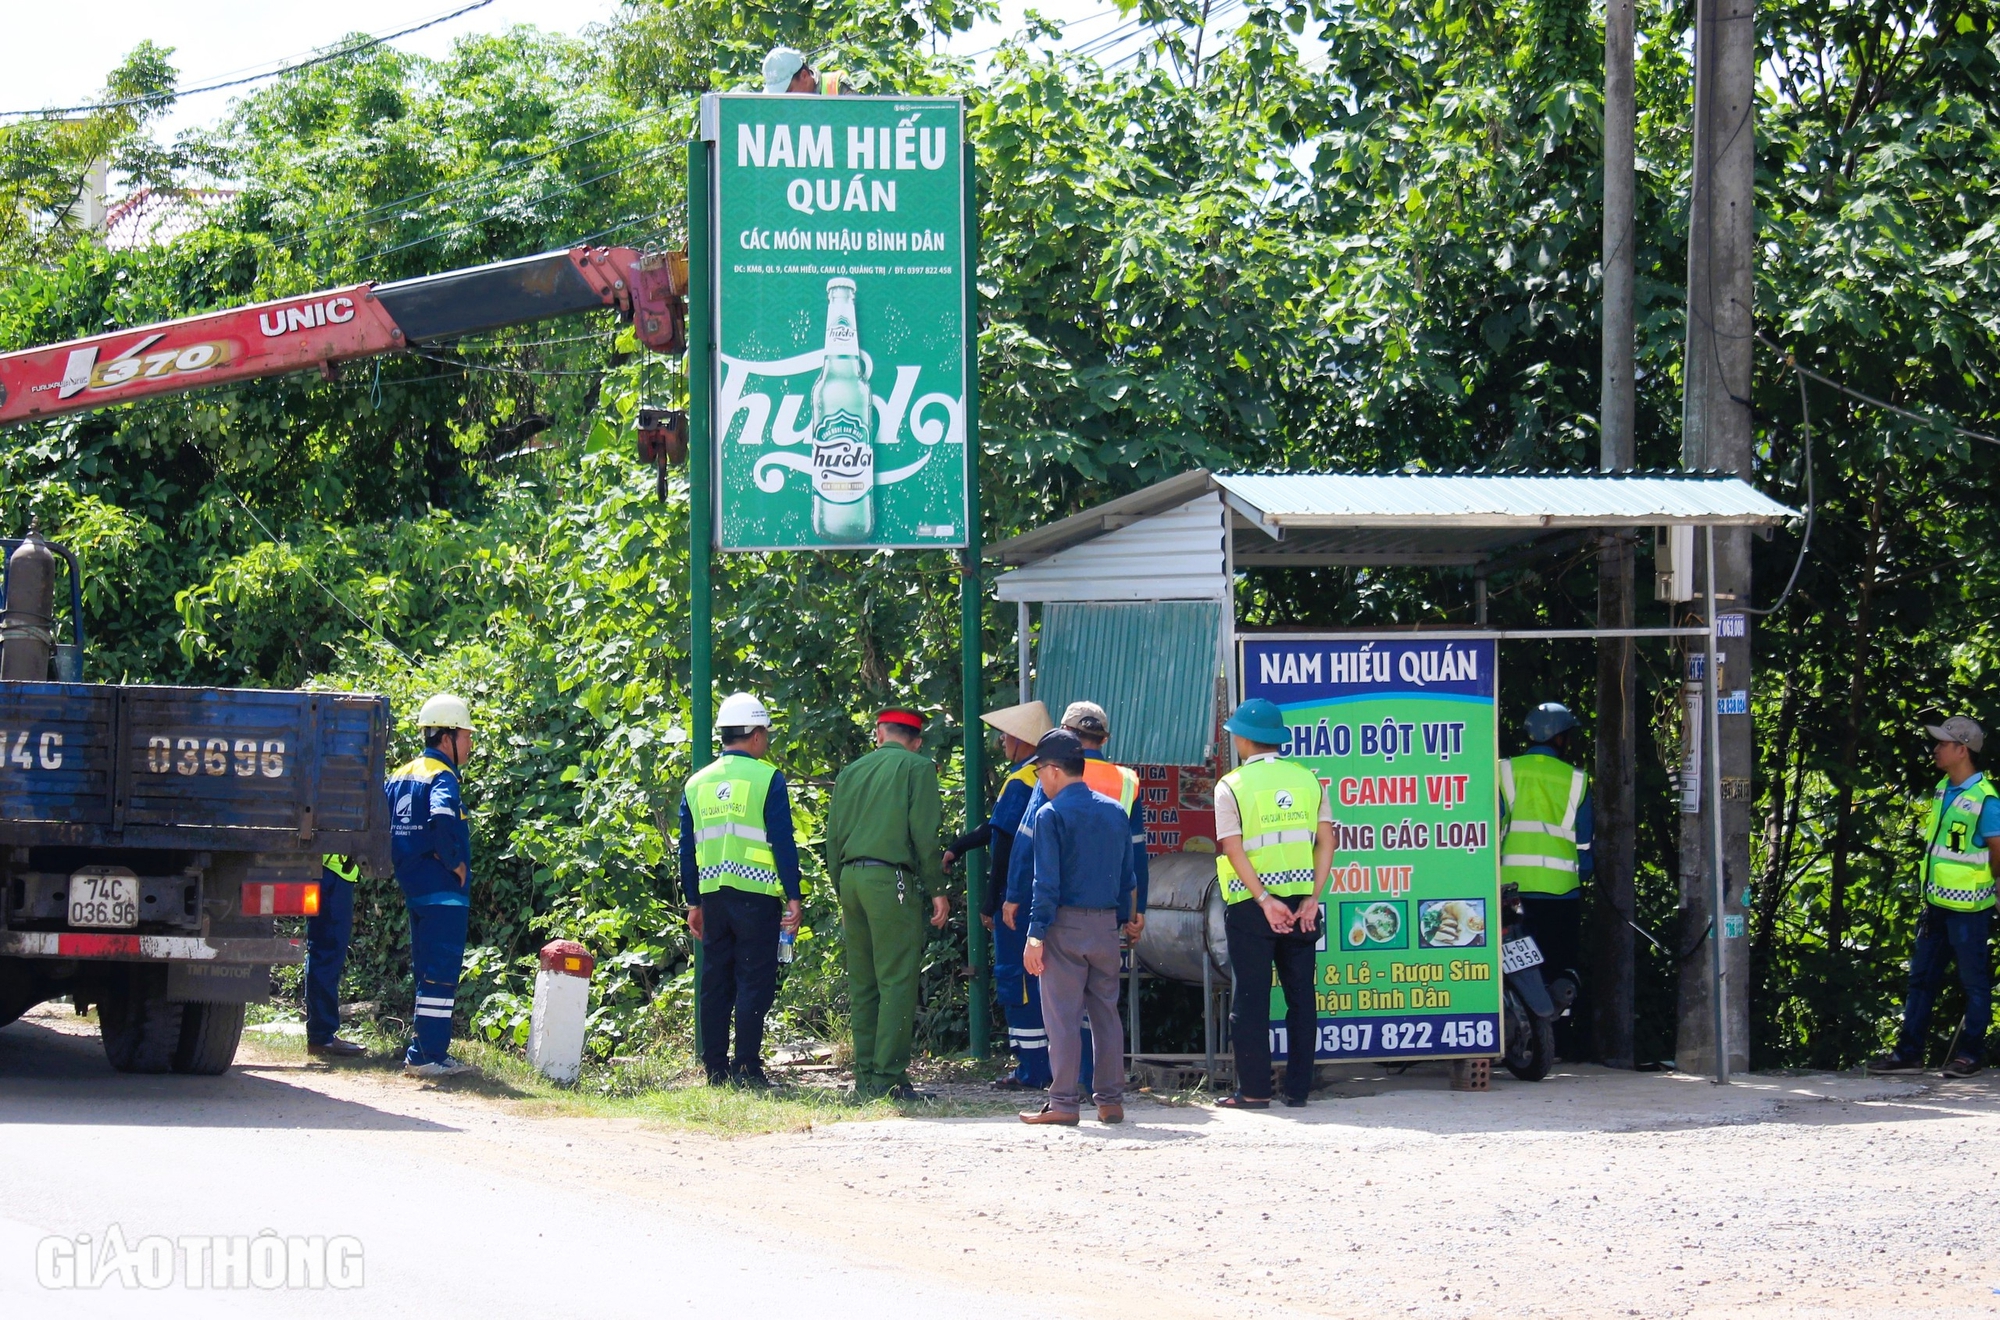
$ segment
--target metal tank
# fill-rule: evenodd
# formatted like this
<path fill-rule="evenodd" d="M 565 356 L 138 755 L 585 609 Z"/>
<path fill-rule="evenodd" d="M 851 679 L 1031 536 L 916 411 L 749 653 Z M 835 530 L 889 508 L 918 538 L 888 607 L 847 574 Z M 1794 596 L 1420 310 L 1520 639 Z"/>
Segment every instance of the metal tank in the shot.
<path fill-rule="evenodd" d="M 1199 853 L 1171 853 L 1154 856 L 1149 862 L 1148 909 L 1145 933 L 1136 947 L 1142 967 L 1152 975 L 1189 984 L 1227 985 L 1230 978 L 1224 915 L 1225 906 L 1216 877 L 1216 855 Z"/>
<path fill-rule="evenodd" d="M 8 558 L 5 583 L 6 609 L 0 620 L 0 681 L 48 681 L 54 646 L 53 620 L 55 554 L 32 524 L 27 536 Z"/>

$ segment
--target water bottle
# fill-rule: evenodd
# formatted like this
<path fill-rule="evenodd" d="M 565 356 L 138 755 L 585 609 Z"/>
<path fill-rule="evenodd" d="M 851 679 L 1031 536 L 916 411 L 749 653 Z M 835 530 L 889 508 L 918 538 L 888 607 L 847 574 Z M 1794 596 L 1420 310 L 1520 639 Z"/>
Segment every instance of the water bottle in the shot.
<path fill-rule="evenodd" d="M 781 930 L 779 941 L 777 957 L 778 963 L 787 964 L 793 962 L 796 932 L 791 930 Z"/>

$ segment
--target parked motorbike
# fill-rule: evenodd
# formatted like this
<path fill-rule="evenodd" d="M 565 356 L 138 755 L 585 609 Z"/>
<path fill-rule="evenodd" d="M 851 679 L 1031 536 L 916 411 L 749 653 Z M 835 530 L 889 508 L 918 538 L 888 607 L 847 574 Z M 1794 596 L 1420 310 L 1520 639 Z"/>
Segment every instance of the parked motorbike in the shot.
<path fill-rule="evenodd" d="M 1505 1066 L 1519 1080 L 1538 1081 L 1546 1076 L 1555 1062 L 1554 1022 L 1574 1003 L 1578 987 L 1569 969 L 1550 969 L 1538 944 L 1526 930 L 1524 908 L 1517 886 L 1510 884 L 1502 888 L 1502 951 Z"/>

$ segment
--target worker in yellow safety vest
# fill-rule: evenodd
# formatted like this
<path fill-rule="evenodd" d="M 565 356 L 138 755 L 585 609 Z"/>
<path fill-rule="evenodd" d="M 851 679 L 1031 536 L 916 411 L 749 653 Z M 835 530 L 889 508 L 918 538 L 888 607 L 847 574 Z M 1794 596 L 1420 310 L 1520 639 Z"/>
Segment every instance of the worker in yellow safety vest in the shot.
<path fill-rule="evenodd" d="M 1217 1103 L 1224 1108 L 1268 1109 L 1273 1091 L 1269 988 L 1275 974 L 1286 1001 L 1285 1105 L 1305 1106 L 1311 1089 L 1318 1036 L 1315 991 L 1316 946 L 1322 926 L 1322 899 L 1337 844 L 1330 800 L 1316 774 L 1304 764 L 1279 755 L 1290 736 L 1280 707 L 1263 697 L 1243 701 L 1224 727 L 1231 735 L 1239 766 L 1217 782 L 1214 796 L 1218 850 L 1216 874 L 1225 902 L 1225 926 L 1234 995 L 1231 1022 L 1238 1090 Z"/>
<path fill-rule="evenodd" d="M 801 881 L 788 788 L 782 773 L 766 759 L 771 744 L 771 719 L 762 702 L 748 693 L 735 693 L 722 701 L 715 720 L 723 753 L 686 780 L 680 812 L 680 876 L 691 933 L 702 941 L 703 965 L 700 992 L 702 1060 L 709 1084 L 761 1089 L 769 1085 L 761 1063 L 764 1021 L 775 995 L 781 948 L 797 931 L 802 920 Z M 730 1022 L 735 1022 L 735 1053 L 730 1053 Z"/>
<path fill-rule="evenodd" d="M 1522 754 L 1499 761 L 1498 771 L 1503 823 L 1500 852 L 1501 882 L 1519 887 L 1527 929 L 1544 955 L 1551 996 L 1564 1011 L 1556 1029 L 1558 1055 L 1569 1060 L 1578 1057 L 1576 1026 L 1582 1015 L 1578 1006 L 1581 923 L 1580 884 L 1592 871 L 1592 805 L 1587 774 L 1566 762 L 1577 720 L 1563 704 L 1547 701 L 1529 713 L 1524 726 L 1530 745 Z"/>
<path fill-rule="evenodd" d="M 1923 909 L 1917 926 L 1903 1020 L 1895 1050 L 1870 1062 L 1869 1071 L 1883 1075 L 1921 1072 L 1930 1015 L 1943 982 L 1947 958 L 1955 961 L 1966 998 L 1965 1016 L 1942 1071 L 1949 1077 L 1965 1077 L 1980 1070 L 1991 1016 L 1990 927 L 1996 904 L 1995 876 L 2000 874 L 2000 795 L 1973 760 L 1983 746 L 1983 729 L 1969 717 L 1955 716 L 1926 729 L 1934 741 L 1933 760 L 1943 774 L 1923 821 L 1921 872 Z"/>

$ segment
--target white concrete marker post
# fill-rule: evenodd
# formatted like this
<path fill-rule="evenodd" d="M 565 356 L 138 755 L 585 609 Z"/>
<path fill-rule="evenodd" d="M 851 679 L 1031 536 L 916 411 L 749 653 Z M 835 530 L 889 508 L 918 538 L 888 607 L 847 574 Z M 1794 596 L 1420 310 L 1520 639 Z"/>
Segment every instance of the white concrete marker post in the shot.
<path fill-rule="evenodd" d="M 584 1042 L 590 983 L 595 958 L 578 943 L 558 939 L 541 948 L 533 1002 L 527 1054 L 530 1064 L 550 1079 L 564 1083 L 574 1082 L 579 1075 Z"/>

